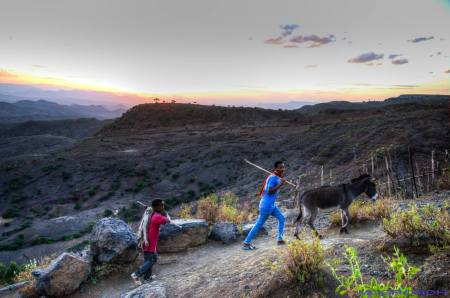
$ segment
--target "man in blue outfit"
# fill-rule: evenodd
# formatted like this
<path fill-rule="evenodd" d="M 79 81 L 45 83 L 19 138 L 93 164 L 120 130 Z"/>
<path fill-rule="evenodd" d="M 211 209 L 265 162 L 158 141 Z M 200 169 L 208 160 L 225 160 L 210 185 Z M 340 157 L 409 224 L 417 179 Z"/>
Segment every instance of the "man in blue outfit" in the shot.
<path fill-rule="evenodd" d="M 284 162 L 278 161 L 274 165 L 273 173 L 267 177 L 261 189 L 260 194 L 261 199 L 259 206 L 259 216 L 255 224 L 244 241 L 242 248 L 245 250 L 251 250 L 256 248 L 251 242 L 253 238 L 258 232 L 270 215 L 272 215 L 278 219 L 278 244 L 284 244 L 283 235 L 285 219 L 279 208 L 275 203 L 277 197 L 280 189 L 286 183 L 286 179 L 282 178 L 285 170 Z"/>

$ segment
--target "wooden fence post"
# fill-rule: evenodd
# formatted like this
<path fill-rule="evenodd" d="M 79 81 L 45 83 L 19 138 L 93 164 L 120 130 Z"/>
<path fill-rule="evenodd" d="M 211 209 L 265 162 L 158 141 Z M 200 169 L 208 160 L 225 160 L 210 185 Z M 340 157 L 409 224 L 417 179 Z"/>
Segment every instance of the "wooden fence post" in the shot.
<path fill-rule="evenodd" d="M 391 196 L 391 184 L 389 172 L 389 166 L 386 153 L 385 154 L 385 160 L 386 172 L 387 180 L 388 194 L 390 198 Z"/>
<path fill-rule="evenodd" d="M 324 167 L 322 164 L 321 169 L 321 186 L 323 186 L 324 182 Z"/>
<path fill-rule="evenodd" d="M 432 181 L 431 181 L 433 184 L 434 176 L 435 167 L 434 164 L 434 150 L 432 150 L 431 155 L 431 169 Z"/>
<path fill-rule="evenodd" d="M 419 188 L 419 193 L 424 193 L 424 189 L 421 178 L 423 174 L 421 174 L 420 167 L 418 166 L 417 159 L 415 162 L 415 168 L 417 172 L 419 175 L 417 176 L 417 180 Z"/>
<path fill-rule="evenodd" d="M 412 153 L 410 147 L 408 146 L 409 161 L 412 174 L 412 178 L 413 182 L 412 184 L 413 188 L 412 190 L 413 194 L 413 197 L 416 198 L 418 197 L 416 181 L 415 177 L 415 173 L 414 169 Z"/>
<path fill-rule="evenodd" d="M 371 152 L 371 175 L 373 178 L 374 174 L 374 165 L 373 152 Z"/>

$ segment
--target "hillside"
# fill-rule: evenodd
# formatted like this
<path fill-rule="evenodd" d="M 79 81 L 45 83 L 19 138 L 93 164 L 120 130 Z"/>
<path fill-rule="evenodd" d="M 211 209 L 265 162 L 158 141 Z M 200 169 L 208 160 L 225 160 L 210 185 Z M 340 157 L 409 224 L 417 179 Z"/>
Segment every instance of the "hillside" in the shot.
<path fill-rule="evenodd" d="M 51 220 L 60 216 L 70 216 L 79 231 L 108 210 L 119 209 L 121 217 L 130 222 L 139 218 L 139 211 L 131 204 L 137 200 L 148 201 L 157 197 L 163 198 L 171 208 L 183 202 L 195 200 L 207 193 L 229 191 L 236 193 L 242 200 L 254 204 L 257 191 L 265 175 L 243 163 L 242 159 L 247 158 L 269 169 L 277 158 L 286 161 L 288 178 L 295 180 L 299 173 L 305 174 L 301 181 L 302 190 L 318 185 L 322 164 L 327 174 L 332 169 L 332 182 L 327 175 L 325 183 L 336 183 L 347 181 L 357 174 L 363 163 L 374 153 L 378 176 L 383 177 L 384 151 L 389 148 L 395 172 L 400 176 L 409 175 L 408 146 L 414 149 L 419 166 L 428 161 L 431 150 L 443 151 L 449 147 L 448 104 L 399 103 L 373 109 L 333 111 L 329 109 L 315 115 L 303 115 L 297 111 L 278 111 L 248 108 L 233 108 L 175 104 L 148 104 L 136 106 L 92 137 L 77 142 L 61 151 L 52 154 L 14 157 L 8 154 L 1 155 L 0 180 L 1 213 L 9 223 L 0 227 L 2 249 L 25 247 L 33 243 L 51 243 L 73 238 L 74 232 L 70 227 L 58 226 L 58 232 L 51 228 L 55 223 Z M 287 188 L 281 197 L 288 198 Z"/>
<path fill-rule="evenodd" d="M 4 129 L 0 128 L 0 136 L 5 138 L 10 137 L 41 135 L 46 135 L 63 136 L 76 139 L 88 137 L 93 135 L 105 125 L 111 122 L 111 120 L 100 120 L 94 119 L 83 118 L 79 119 L 56 120 L 52 121 L 29 121 L 17 124 L 4 126 Z"/>
<path fill-rule="evenodd" d="M 109 119 L 118 117 L 125 111 L 121 109 L 111 111 L 101 106 L 96 106 L 92 105 L 88 106 L 80 105 L 63 105 L 44 100 L 39 100 L 35 101 L 29 100 L 23 100 L 12 103 L 4 102 L 0 102 L 0 123 L 15 123 L 33 120 L 56 120 L 65 119 L 86 118 Z"/>
<path fill-rule="evenodd" d="M 107 135 L 110 133 L 114 134 L 122 132 L 141 131 L 152 128 L 165 127 L 179 127 L 199 125 L 210 125 L 214 124 L 226 126 L 230 126 L 251 125 L 256 123 L 259 125 L 269 125 L 273 122 L 292 121 L 297 121 L 301 117 L 297 112 L 291 111 L 277 111 L 258 108 L 230 107 L 210 106 L 187 104 L 143 104 L 134 107 L 127 111 L 123 116 L 113 123 L 102 130 L 100 134 Z"/>

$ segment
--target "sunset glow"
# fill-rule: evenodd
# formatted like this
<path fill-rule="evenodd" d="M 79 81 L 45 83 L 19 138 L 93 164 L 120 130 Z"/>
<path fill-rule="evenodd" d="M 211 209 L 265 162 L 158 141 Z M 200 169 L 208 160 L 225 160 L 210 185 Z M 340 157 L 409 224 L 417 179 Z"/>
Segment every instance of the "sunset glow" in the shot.
<path fill-rule="evenodd" d="M 211 104 L 250 105 L 261 102 L 316 101 L 345 100 L 355 101 L 378 100 L 403 94 L 449 94 L 450 6 L 447 1 L 366 1 L 352 0 L 344 3 L 324 0 L 262 2 L 254 0 L 244 4 L 239 1 L 230 1 L 221 4 L 203 0 L 177 4 L 165 1 L 138 1 L 128 5 L 121 1 L 72 1 L 63 3 L 51 0 L 35 1 L 7 1 L 0 3 L 0 94 L 3 84 L 22 84 L 46 89 L 89 90 L 123 95 L 118 103 L 130 105 L 148 101 L 154 97 L 175 99 L 179 101 Z"/>

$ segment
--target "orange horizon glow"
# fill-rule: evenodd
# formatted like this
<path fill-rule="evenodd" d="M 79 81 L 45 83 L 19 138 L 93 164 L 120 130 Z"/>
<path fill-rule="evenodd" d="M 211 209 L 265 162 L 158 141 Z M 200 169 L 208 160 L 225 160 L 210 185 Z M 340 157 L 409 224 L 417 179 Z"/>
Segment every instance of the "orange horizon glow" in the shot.
<path fill-rule="evenodd" d="M 315 101 L 320 102 L 338 100 L 356 101 L 381 100 L 391 97 L 395 97 L 404 94 L 433 94 L 450 95 L 448 80 L 444 79 L 437 81 L 427 82 L 410 88 L 406 87 L 384 86 L 360 86 L 354 85 L 331 89 L 333 88 L 318 90 L 314 89 L 290 90 L 248 89 L 242 89 L 218 91 L 206 91 L 175 93 L 155 93 L 120 89 L 113 86 L 107 86 L 86 81 L 61 78 L 37 76 L 10 70 L 0 70 L 0 83 L 12 84 L 29 85 L 46 89 L 53 89 L 80 90 L 101 92 L 124 96 L 127 98 L 127 102 L 117 102 L 125 104 L 138 104 L 148 102 L 157 97 L 161 99 L 174 99 L 180 102 L 190 102 L 195 101 L 200 104 L 212 104 L 216 103 L 221 104 L 225 103 L 234 104 L 238 104 L 244 101 L 258 103 L 271 102 L 306 101 Z"/>

